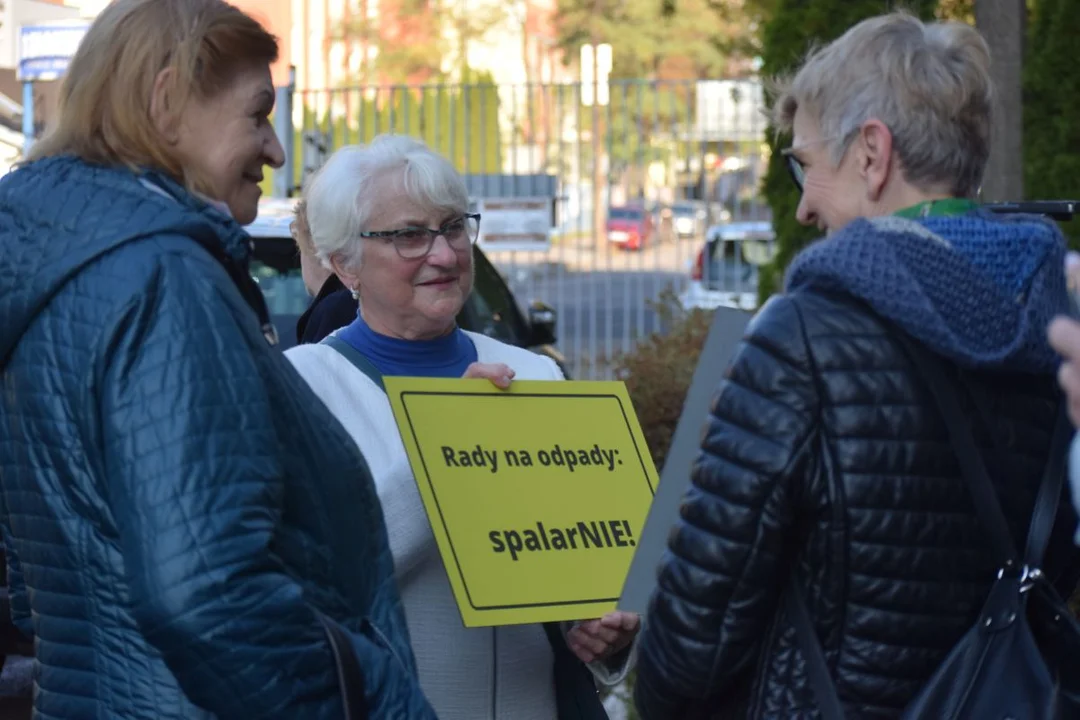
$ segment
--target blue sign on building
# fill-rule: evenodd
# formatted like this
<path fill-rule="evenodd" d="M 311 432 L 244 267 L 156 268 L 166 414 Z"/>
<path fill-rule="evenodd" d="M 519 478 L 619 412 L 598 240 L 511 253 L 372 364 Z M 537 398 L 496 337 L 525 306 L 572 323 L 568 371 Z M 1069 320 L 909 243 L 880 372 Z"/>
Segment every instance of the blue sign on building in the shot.
<path fill-rule="evenodd" d="M 65 73 L 78 47 L 89 27 L 89 23 L 84 21 L 70 21 L 48 24 L 43 24 L 19 27 L 19 56 L 18 79 L 23 82 L 58 79 Z"/>

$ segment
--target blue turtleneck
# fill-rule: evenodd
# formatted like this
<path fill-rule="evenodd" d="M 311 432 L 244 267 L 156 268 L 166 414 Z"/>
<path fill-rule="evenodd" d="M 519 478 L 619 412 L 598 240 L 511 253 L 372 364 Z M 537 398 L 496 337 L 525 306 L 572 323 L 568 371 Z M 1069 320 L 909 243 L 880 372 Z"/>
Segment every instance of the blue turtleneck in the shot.
<path fill-rule="evenodd" d="M 339 332 L 338 336 L 366 357 L 385 376 L 457 378 L 462 376 L 469 365 L 478 360 L 477 351 L 471 339 L 459 328 L 444 336 L 430 340 L 406 340 L 382 335 L 373 330 L 358 313 L 356 319 Z"/>

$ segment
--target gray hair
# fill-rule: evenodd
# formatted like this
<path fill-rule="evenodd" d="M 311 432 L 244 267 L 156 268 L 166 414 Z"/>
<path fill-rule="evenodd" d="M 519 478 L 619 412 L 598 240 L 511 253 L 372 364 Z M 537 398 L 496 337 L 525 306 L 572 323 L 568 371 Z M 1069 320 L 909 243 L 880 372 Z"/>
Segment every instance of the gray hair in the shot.
<path fill-rule="evenodd" d="M 372 211 L 376 188 L 395 172 L 401 173 L 405 194 L 420 207 L 464 213 L 468 211 L 469 195 L 464 180 L 449 161 L 419 140 L 403 135 L 386 134 L 375 137 L 367 146 L 346 146 L 336 151 L 310 179 L 304 192 L 307 220 L 316 257 L 329 268 L 331 256 L 337 256 L 344 266 L 354 268 L 359 266 L 363 244 L 358 234 L 366 230 Z"/>
<path fill-rule="evenodd" d="M 791 131 L 796 111 L 801 108 L 817 121 L 822 139 L 829 142 L 833 162 L 838 165 L 855 134 L 867 120 L 878 119 L 889 128 L 906 180 L 919 187 L 946 185 L 955 196 L 974 197 L 979 190 L 990 152 L 995 95 L 989 72 L 990 52 L 985 40 L 973 27 L 957 22 L 924 23 L 904 10 L 863 20 L 830 44 L 811 52 L 792 80 L 777 80 L 778 99 L 772 107 L 773 123 L 781 131 Z"/>

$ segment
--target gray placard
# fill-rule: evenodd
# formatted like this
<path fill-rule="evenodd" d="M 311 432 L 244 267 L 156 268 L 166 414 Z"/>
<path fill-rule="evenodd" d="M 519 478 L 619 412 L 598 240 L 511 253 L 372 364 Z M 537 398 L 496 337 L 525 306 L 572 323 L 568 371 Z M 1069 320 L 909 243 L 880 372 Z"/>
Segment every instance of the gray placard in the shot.
<path fill-rule="evenodd" d="M 700 448 L 701 432 L 713 396 L 751 318 L 751 314 L 741 309 L 717 308 L 697 366 L 661 473 L 659 485 L 650 507 L 618 604 L 620 610 L 644 614 L 656 581 L 656 569 L 666 546 L 669 530 L 677 519 L 679 506 L 690 481 L 690 468 Z"/>

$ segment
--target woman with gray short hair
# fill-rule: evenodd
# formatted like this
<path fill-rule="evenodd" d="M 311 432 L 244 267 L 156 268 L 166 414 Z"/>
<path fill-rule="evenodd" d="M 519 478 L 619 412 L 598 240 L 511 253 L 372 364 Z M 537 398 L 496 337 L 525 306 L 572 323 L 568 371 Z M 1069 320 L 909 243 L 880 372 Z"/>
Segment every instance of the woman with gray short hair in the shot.
<path fill-rule="evenodd" d="M 794 259 L 782 294 L 771 299 L 753 320 L 714 398 L 679 519 L 669 537 L 640 643 L 636 701 L 643 718 L 746 717 L 776 720 L 812 717 L 820 707 L 807 672 L 811 667 L 784 595 L 801 598 L 826 662 L 812 666 L 827 672 L 848 718 L 893 718 L 899 715 L 977 618 L 998 569 L 927 376 L 917 362 L 933 363 L 958 388 L 981 455 L 1018 545 L 1025 537 L 1044 470 L 1052 455 L 1059 458 L 1061 399 L 1055 384 L 1056 358 L 1043 333 L 1050 319 L 1066 307 L 1063 236 L 1053 223 L 1038 217 L 994 216 L 975 202 L 991 145 L 993 96 L 987 45 L 973 28 L 957 23 L 925 23 L 904 12 L 868 18 L 810 56 L 781 90 L 773 108 L 775 125 L 795 136 L 783 156 L 802 194 L 796 217 L 827 235 Z M 1062 502 L 1043 572 L 1062 591 L 1075 586 L 1076 553 L 1069 540 L 1076 518 L 1069 503 Z"/>
<path fill-rule="evenodd" d="M 456 604 L 380 377 L 388 376 L 485 378 L 505 389 L 514 380 L 563 380 L 563 374 L 552 359 L 458 328 L 455 321 L 473 287 L 472 249 L 482 218 L 469 210 L 469 195 L 464 180 L 448 161 L 416 139 L 385 134 L 366 146 L 345 147 L 336 152 L 311 180 L 306 191 L 307 216 L 314 254 L 359 300 L 360 311 L 355 320 L 321 342 L 292 348 L 286 355 L 363 450 L 372 471 L 388 527 L 397 580 L 423 690 L 441 720 L 599 720 L 605 716 L 593 679 L 612 685 L 624 676 L 639 620 L 636 615 L 619 612 L 573 624 L 522 625 L 493 628 L 465 628 Z"/>

